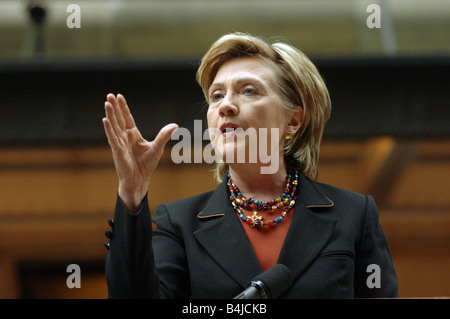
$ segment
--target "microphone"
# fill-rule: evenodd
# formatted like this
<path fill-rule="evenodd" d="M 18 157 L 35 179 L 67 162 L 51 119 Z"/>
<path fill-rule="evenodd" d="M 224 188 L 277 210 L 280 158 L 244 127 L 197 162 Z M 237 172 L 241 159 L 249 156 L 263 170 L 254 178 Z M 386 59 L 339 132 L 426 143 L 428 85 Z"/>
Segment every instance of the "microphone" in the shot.
<path fill-rule="evenodd" d="M 276 298 L 279 296 L 292 285 L 293 281 L 293 277 L 291 271 L 284 265 L 280 264 L 276 264 L 275 266 L 257 276 L 250 281 L 249 287 L 235 297 L 233 299 L 265 299 Z"/>

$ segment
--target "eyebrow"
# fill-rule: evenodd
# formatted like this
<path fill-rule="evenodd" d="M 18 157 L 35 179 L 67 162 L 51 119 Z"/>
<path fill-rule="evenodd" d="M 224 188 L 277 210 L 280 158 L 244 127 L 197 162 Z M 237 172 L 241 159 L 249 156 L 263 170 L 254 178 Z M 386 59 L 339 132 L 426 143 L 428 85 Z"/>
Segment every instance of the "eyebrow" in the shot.
<path fill-rule="evenodd" d="M 239 84 L 247 82 L 258 82 L 256 83 L 260 86 L 263 86 L 265 89 L 265 86 L 269 86 L 269 84 L 265 82 L 267 81 L 262 81 L 258 78 L 253 76 L 249 76 L 245 75 L 247 76 L 243 76 L 236 79 L 233 79 L 233 83 Z M 211 93 L 211 89 L 212 89 L 215 87 L 222 87 L 225 85 L 224 82 L 213 82 L 210 86 L 208 92 Z"/>

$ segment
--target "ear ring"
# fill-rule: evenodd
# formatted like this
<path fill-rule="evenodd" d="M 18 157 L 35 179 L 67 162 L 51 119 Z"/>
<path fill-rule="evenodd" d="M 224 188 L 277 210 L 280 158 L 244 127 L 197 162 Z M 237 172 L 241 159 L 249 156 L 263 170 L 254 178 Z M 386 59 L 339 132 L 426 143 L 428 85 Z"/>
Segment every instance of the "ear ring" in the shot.
<path fill-rule="evenodd" d="M 285 140 L 291 140 L 293 137 L 293 133 L 290 131 L 286 131 L 285 134 Z"/>

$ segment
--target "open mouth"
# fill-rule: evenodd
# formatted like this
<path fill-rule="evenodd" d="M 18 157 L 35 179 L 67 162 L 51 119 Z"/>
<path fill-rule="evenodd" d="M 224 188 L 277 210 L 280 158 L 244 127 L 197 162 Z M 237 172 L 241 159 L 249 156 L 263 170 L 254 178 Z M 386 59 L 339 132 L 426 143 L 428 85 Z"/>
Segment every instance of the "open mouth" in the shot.
<path fill-rule="evenodd" d="M 222 132 L 222 136 L 224 137 L 228 137 L 233 136 L 236 134 L 238 129 L 243 129 L 239 127 L 239 126 L 233 123 L 227 122 L 229 123 L 225 123 L 220 126 L 220 131 Z"/>

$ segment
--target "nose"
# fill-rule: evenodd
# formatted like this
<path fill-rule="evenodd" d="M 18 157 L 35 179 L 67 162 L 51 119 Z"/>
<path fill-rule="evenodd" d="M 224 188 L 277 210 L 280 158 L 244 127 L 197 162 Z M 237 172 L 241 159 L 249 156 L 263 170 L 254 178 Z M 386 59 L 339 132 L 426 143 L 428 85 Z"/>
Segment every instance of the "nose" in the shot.
<path fill-rule="evenodd" d="M 227 94 L 223 99 L 220 104 L 219 109 L 218 107 L 219 114 L 221 117 L 230 116 L 234 116 L 238 114 L 239 110 L 239 108 L 234 99 L 232 95 L 233 94 Z"/>

